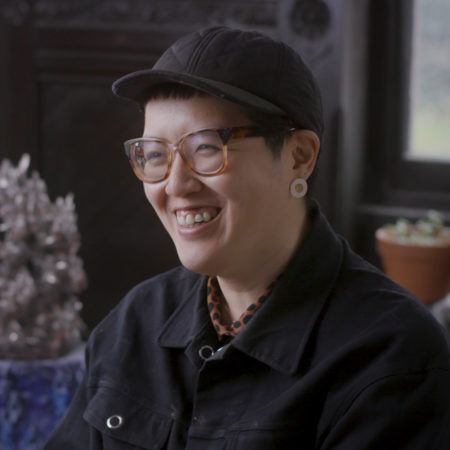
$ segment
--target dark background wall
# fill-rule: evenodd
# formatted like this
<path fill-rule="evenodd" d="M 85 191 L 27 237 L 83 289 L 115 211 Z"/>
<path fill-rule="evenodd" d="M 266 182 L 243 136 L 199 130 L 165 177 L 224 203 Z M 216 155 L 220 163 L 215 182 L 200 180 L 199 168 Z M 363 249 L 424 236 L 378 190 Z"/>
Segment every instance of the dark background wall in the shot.
<path fill-rule="evenodd" d="M 299 51 L 311 65 L 323 92 L 326 128 L 314 192 L 331 222 L 367 256 L 375 261 L 372 236 L 374 227 L 386 214 L 368 216 L 364 186 L 364 172 L 367 160 L 367 135 L 370 28 L 375 1 L 367 0 L 75 0 L 0 0 L 0 155 L 16 162 L 23 153 L 31 153 L 33 166 L 47 182 L 51 198 L 74 192 L 82 241 L 81 253 L 89 279 L 89 288 L 83 295 L 85 321 L 92 328 L 135 283 L 177 264 L 177 258 L 170 241 L 144 197 L 142 187 L 131 172 L 122 150 L 122 141 L 141 135 L 143 117 L 134 105 L 117 99 L 111 94 L 110 85 L 118 77 L 131 71 L 152 66 L 160 54 L 180 36 L 208 25 L 221 24 L 247 29 L 256 29 L 283 40 Z"/>

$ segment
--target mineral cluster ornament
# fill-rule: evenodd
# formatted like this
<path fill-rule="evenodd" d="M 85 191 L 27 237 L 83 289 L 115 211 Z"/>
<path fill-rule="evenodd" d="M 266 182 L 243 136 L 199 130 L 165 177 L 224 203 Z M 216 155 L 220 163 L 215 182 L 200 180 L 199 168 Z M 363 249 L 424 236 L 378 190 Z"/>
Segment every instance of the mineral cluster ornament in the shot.
<path fill-rule="evenodd" d="M 75 208 L 72 194 L 50 201 L 45 183 L 35 171 L 31 176 L 27 175 L 30 162 L 30 155 L 24 154 L 16 168 L 9 160 L 3 160 L 0 165 L 0 358 L 28 359 L 57 357 L 69 351 L 81 342 L 81 335 L 84 325 L 79 315 L 82 305 L 77 296 L 87 285 L 86 277 L 81 260 L 77 255 L 80 244 L 80 237 L 77 229 Z"/>

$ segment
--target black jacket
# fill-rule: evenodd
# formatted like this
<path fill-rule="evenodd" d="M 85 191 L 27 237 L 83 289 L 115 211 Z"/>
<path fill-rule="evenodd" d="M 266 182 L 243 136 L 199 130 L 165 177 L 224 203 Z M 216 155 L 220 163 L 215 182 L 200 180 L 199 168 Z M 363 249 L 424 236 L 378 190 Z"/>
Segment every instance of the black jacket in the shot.
<path fill-rule="evenodd" d="M 450 450 L 450 373 L 448 348 L 442 330 L 423 306 L 352 251 L 344 240 L 336 236 L 317 209 L 313 207 L 311 231 L 263 306 L 240 335 L 204 361 L 198 351 L 206 345 L 216 350 L 219 346 L 206 309 L 206 277 L 178 268 L 136 286 L 92 333 L 87 346 L 85 379 L 70 408 L 44 450 L 129 450 L 133 449 L 202 450 L 288 450 L 292 449 L 351 450 L 375 449 L 386 450 Z"/>

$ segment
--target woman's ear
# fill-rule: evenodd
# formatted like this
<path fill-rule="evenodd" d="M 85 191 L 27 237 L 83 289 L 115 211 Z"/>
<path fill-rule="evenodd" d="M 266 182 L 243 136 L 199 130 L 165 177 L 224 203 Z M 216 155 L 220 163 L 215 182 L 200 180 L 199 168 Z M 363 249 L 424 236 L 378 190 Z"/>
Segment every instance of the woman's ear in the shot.
<path fill-rule="evenodd" d="M 320 150 L 320 141 L 318 136 L 314 131 L 301 129 L 299 130 L 295 130 L 292 136 L 291 144 L 292 164 L 292 168 L 297 174 L 299 176 L 303 178 L 308 178 L 314 170 Z"/>

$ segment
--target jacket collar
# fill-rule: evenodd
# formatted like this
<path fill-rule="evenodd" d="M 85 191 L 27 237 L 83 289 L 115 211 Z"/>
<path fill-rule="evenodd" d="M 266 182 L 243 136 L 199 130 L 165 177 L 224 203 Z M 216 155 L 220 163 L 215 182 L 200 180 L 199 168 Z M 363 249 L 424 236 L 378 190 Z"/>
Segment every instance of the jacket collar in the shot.
<path fill-rule="evenodd" d="M 308 342 L 337 277 L 342 262 L 342 245 L 318 207 L 316 201 L 311 201 L 310 210 L 311 228 L 287 268 L 278 280 L 272 292 L 261 309 L 249 323 L 244 331 L 234 338 L 231 344 L 235 348 L 281 372 L 288 374 L 293 374 L 298 371 Z M 197 339 L 210 325 L 210 320 L 206 306 L 206 277 L 199 277 L 196 284 L 188 294 L 186 299 L 167 321 L 159 337 L 159 342 L 163 347 L 184 348 Z"/>
<path fill-rule="evenodd" d="M 172 348 L 184 348 L 192 341 L 193 337 L 197 335 L 208 325 L 209 315 L 206 310 L 206 301 L 207 277 L 199 275 L 191 290 L 185 295 L 186 297 L 166 322 L 163 327 L 158 339 L 159 344 L 163 347 Z"/>

